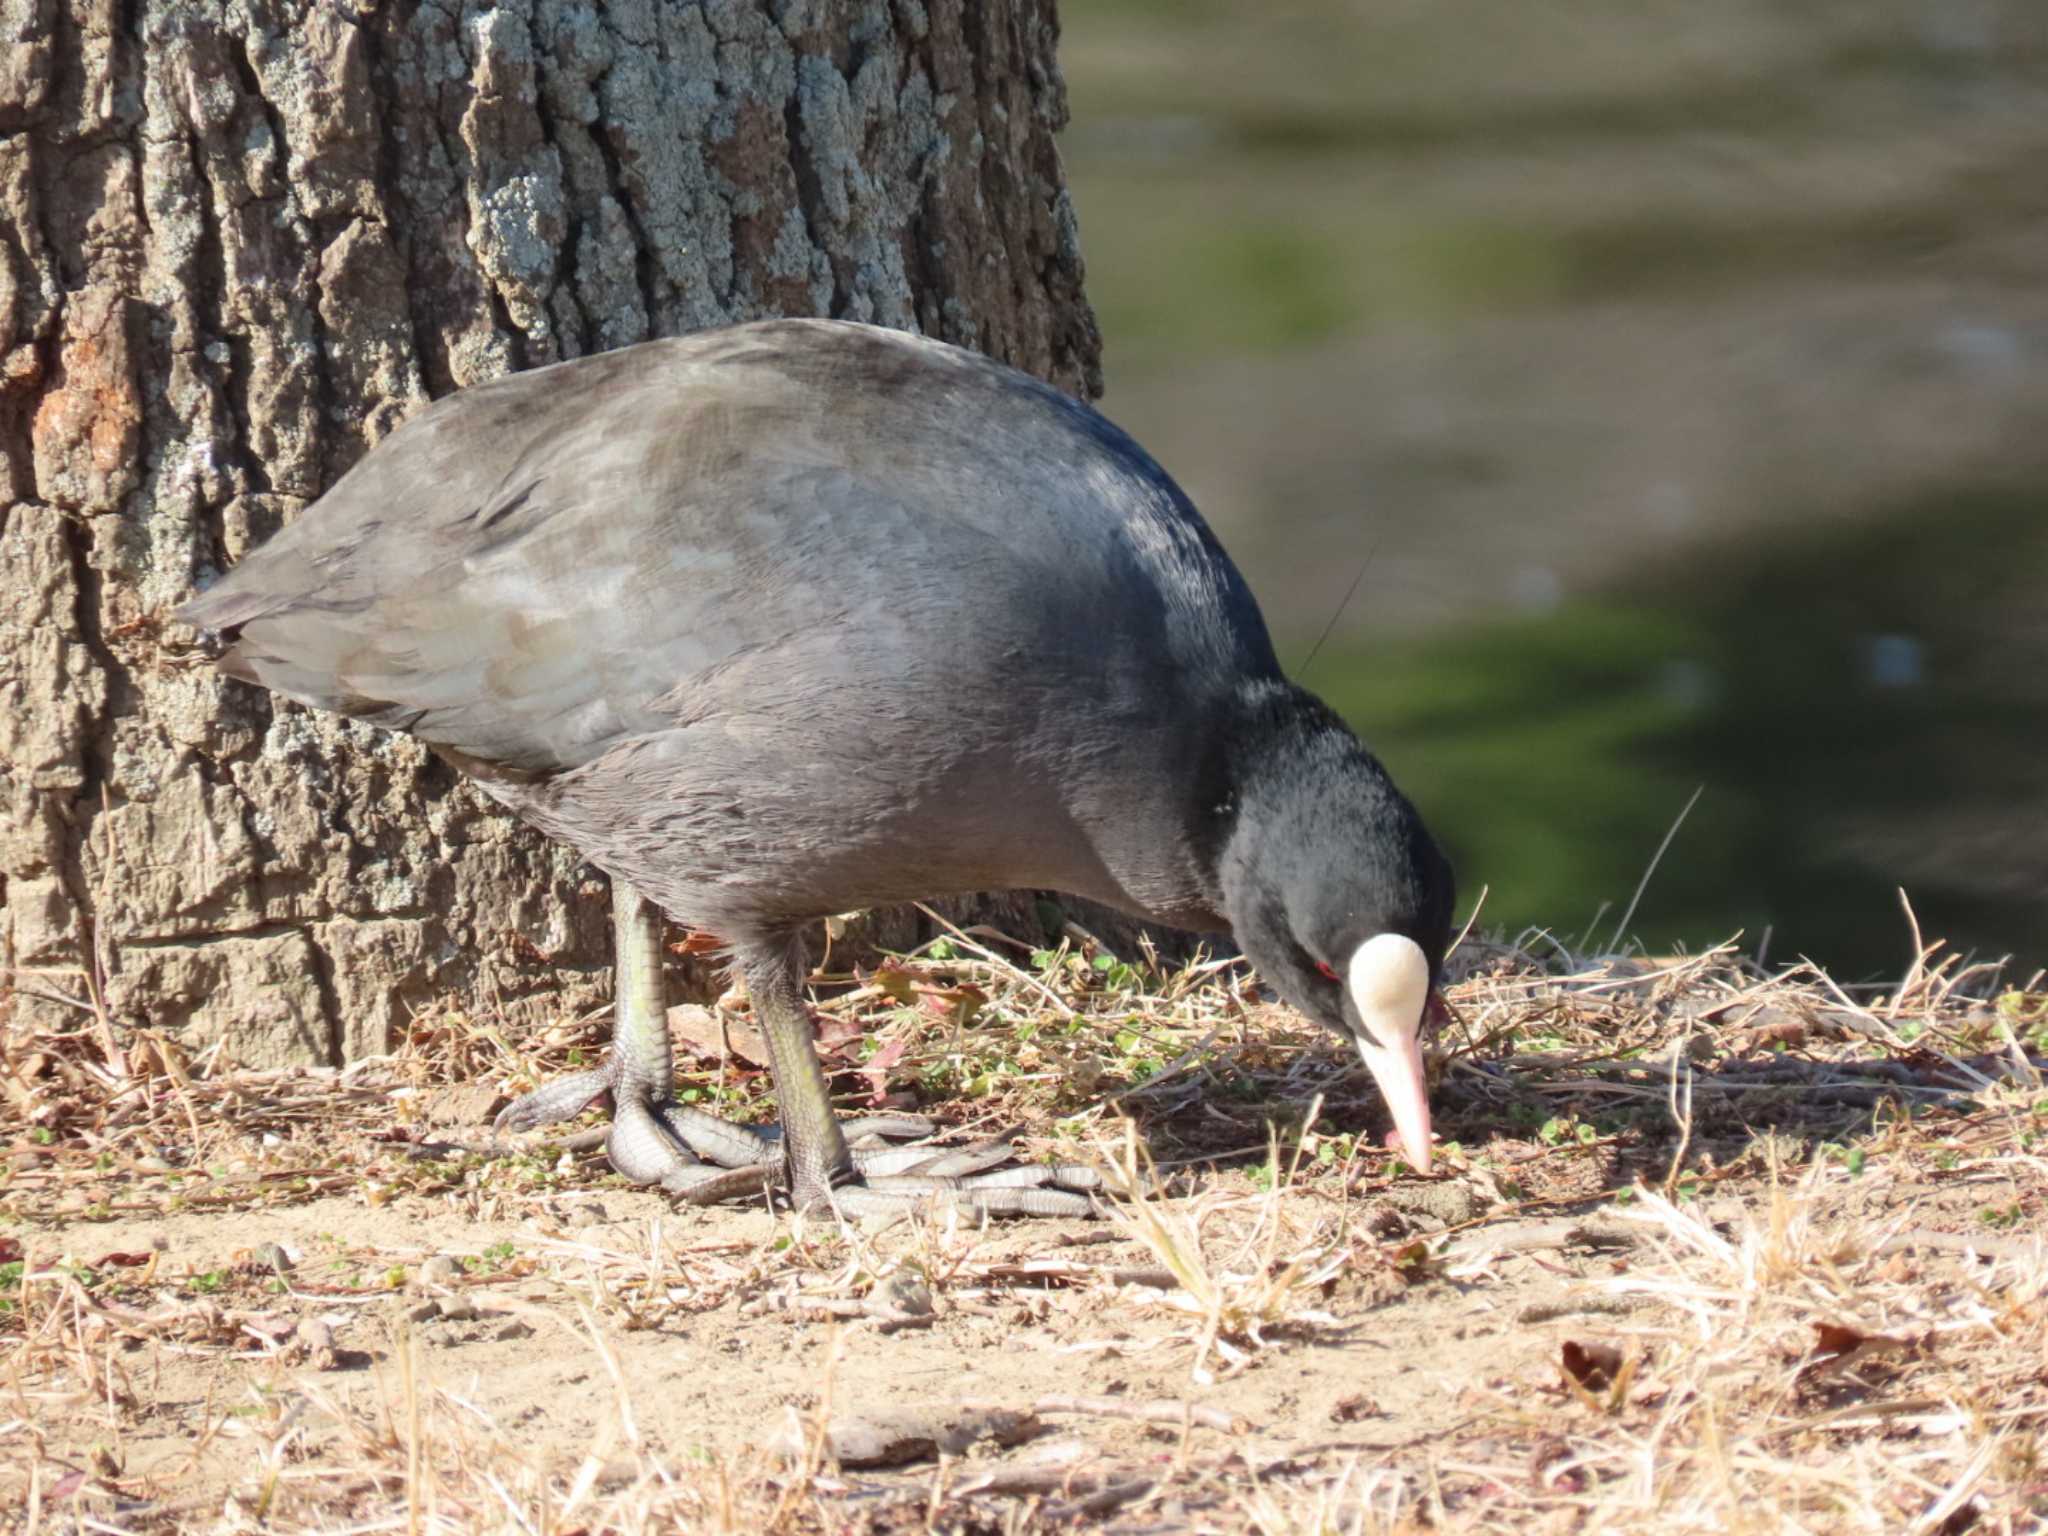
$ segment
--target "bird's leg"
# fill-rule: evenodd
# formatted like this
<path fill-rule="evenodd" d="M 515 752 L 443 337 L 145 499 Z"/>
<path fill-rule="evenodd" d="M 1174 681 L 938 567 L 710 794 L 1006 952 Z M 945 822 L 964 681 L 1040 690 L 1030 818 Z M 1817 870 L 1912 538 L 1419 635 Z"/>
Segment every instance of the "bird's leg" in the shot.
<path fill-rule="evenodd" d="M 791 1199 L 799 1210 L 830 1207 L 833 1189 L 857 1178 L 847 1140 L 832 1109 L 828 1086 L 813 1043 L 812 1030 L 799 985 L 800 953 L 795 936 L 786 934 L 740 951 L 739 958 L 750 996 L 768 1046 L 781 1123 Z"/>
<path fill-rule="evenodd" d="M 1060 1216 L 1093 1214 L 1093 1201 L 1075 1190 L 1096 1187 L 1093 1170 L 1073 1167 L 994 1167 L 1011 1157 L 1005 1139 L 957 1150 L 894 1149 L 862 1155 L 850 1151 L 846 1131 L 834 1114 L 800 987 L 801 951 L 792 935 L 740 950 L 740 960 L 753 1004 L 768 1044 L 781 1118 L 790 1198 L 798 1210 L 836 1209 L 842 1217 L 897 1212 L 930 1199 L 975 1213 Z"/>
<path fill-rule="evenodd" d="M 611 1096 L 613 1116 L 606 1149 L 613 1166 L 636 1183 L 657 1185 L 691 1203 L 706 1204 L 786 1186 L 798 1209 L 837 1208 L 848 1216 L 901 1209 L 934 1196 L 978 1213 L 1077 1215 L 1091 1213 L 1091 1202 L 1070 1190 L 1095 1187 L 1092 1171 L 1076 1168 L 998 1167 L 1011 1159 L 1004 1138 L 965 1148 L 893 1147 L 872 1144 L 871 1137 L 928 1137 L 935 1128 L 920 1116 L 878 1116 L 841 1124 L 834 1115 L 800 988 L 800 951 L 793 935 L 739 948 L 740 962 L 769 1047 L 783 1125 L 759 1130 L 732 1123 L 673 1099 L 673 1058 L 667 1025 L 661 915 L 637 890 L 613 880 L 616 985 L 614 1047 L 604 1066 L 555 1081 L 512 1103 L 496 1119 L 499 1131 L 525 1131 L 574 1116 L 599 1097 Z"/>
<path fill-rule="evenodd" d="M 657 907 L 624 881 L 613 882 L 616 981 L 614 1046 L 611 1059 L 613 1123 L 606 1150 L 614 1167 L 635 1183 L 655 1184 L 694 1201 L 707 1202 L 762 1190 L 774 1182 L 775 1159 L 766 1144 L 745 1129 L 673 1102 L 673 1053 L 667 1026 L 662 917 Z M 720 1170 L 705 1166 L 703 1156 L 724 1166 Z"/>
<path fill-rule="evenodd" d="M 624 880 L 613 880 L 613 917 L 616 970 L 613 1050 L 603 1067 L 557 1080 L 510 1104 L 496 1119 L 499 1131 L 525 1131 L 576 1115 L 591 1102 L 608 1093 L 614 1108 L 606 1149 L 613 1166 L 636 1183 L 656 1184 L 699 1203 L 759 1192 L 776 1181 L 778 1161 L 770 1144 L 748 1131 L 672 1101 L 673 1063 L 667 1026 L 661 916 L 657 908 Z"/>
<path fill-rule="evenodd" d="M 606 1149 L 613 1166 L 636 1183 L 656 1184 L 692 1203 L 708 1203 L 757 1193 L 782 1182 L 783 1155 L 779 1137 L 730 1122 L 673 1099 L 673 1060 L 667 1025 L 661 913 L 624 880 L 613 880 L 613 917 L 616 970 L 614 1048 L 603 1066 L 556 1080 L 508 1105 L 495 1122 L 501 1132 L 521 1132 L 573 1117 L 600 1097 L 610 1095 L 614 1114 Z M 919 1116 L 888 1116 L 855 1122 L 846 1129 L 855 1136 L 928 1137 L 935 1127 Z M 859 1163 L 871 1158 L 904 1157 L 896 1148 L 857 1154 Z M 911 1150 L 912 1161 L 929 1160 L 929 1150 Z"/>

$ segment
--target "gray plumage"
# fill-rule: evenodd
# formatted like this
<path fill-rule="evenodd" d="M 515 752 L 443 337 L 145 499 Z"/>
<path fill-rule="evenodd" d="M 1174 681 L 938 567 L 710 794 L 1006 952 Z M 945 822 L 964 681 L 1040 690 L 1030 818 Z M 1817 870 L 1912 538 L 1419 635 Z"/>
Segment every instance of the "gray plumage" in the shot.
<path fill-rule="evenodd" d="M 440 400 L 391 435 L 311 509 L 178 615 L 218 637 L 224 670 L 302 702 L 414 734 L 470 773 L 491 795 L 645 893 L 677 921 L 745 946 L 776 946 L 800 921 L 863 906 L 1008 886 L 1061 889 L 1185 928 L 1245 927 L 1247 905 L 1272 898 L 1283 925 L 1411 931 L 1440 962 L 1450 876 L 1406 803 L 1334 717 L 1282 678 L 1260 614 L 1241 578 L 1181 491 L 1133 441 L 1080 402 L 978 355 L 900 333 L 845 323 L 779 320 L 660 341 L 513 376 Z M 1268 801 L 1290 844 L 1267 859 L 1246 842 L 1246 804 Z M 1291 911 L 1323 900 L 1301 884 L 1348 858 L 1357 867 L 1312 920 Z M 1289 998 L 1331 1018 L 1319 987 L 1255 954 Z M 1227 891 L 1233 837 L 1244 890 Z"/>
<path fill-rule="evenodd" d="M 973 354 L 888 330 L 790 320 L 663 341 L 510 377 L 448 397 L 399 429 L 319 503 L 184 612 L 190 623 L 236 636 L 227 670 L 303 702 L 413 733 L 473 770 L 490 793 L 647 891 L 677 920 L 709 930 L 1000 886 L 1057 887 L 1165 918 L 1222 924 L 1201 854 L 1185 845 L 1202 807 L 1159 803 L 1150 786 L 1203 754 L 1218 681 L 1279 675 L 1262 621 L 1241 580 L 1177 488 L 1132 441 L 1062 393 Z"/>

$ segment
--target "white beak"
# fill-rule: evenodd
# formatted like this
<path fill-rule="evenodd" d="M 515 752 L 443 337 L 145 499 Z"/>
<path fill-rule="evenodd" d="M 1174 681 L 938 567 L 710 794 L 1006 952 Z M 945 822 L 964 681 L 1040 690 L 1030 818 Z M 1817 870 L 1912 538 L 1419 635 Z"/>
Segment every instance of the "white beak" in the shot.
<path fill-rule="evenodd" d="M 1380 934 L 1359 945 L 1348 965 L 1348 988 L 1362 1024 L 1375 1039 L 1358 1038 L 1359 1051 L 1389 1107 L 1408 1161 L 1422 1174 L 1431 1169 L 1431 1123 L 1420 1035 L 1430 984 L 1430 967 L 1420 947 L 1412 940 L 1396 934 Z"/>

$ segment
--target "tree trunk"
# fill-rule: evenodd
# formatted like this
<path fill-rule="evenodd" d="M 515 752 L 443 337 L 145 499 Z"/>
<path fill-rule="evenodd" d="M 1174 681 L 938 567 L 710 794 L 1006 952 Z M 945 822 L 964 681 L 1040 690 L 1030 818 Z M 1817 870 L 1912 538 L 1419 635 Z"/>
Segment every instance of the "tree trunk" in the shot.
<path fill-rule="evenodd" d="M 609 992 L 603 883 L 571 853 L 506 819 L 412 741 L 273 700 L 181 658 L 159 631 L 174 604 L 298 512 L 425 399 L 511 370 L 713 324 L 780 313 L 827 314 L 913 328 L 1011 360 L 1083 396 L 1099 392 L 1098 346 L 1054 135 L 1066 118 L 1052 0 L 504 0 L 498 4 L 349 0 L 0 0 L 0 441 L 0 953 L 17 1016 L 63 1015 L 101 994 L 118 1016 L 222 1042 L 244 1062 L 337 1061 L 384 1049 L 413 1006 L 441 996 L 518 1013 L 588 1004 Z"/>

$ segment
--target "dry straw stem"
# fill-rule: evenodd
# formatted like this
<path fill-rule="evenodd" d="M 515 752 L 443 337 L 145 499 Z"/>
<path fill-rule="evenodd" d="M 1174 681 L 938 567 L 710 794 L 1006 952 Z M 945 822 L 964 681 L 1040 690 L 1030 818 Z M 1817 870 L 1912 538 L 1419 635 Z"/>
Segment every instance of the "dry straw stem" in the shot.
<path fill-rule="evenodd" d="M 1275 1328 L 1303 1332 L 1337 1324 L 1325 1309 L 1309 1303 L 1350 1258 L 1338 1225 L 1325 1218 L 1300 1222 L 1306 1211 L 1285 1197 L 1299 1158 L 1298 1148 L 1285 1169 L 1276 1141 L 1269 1150 L 1264 1192 L 1248 1197 L 1212 1191 L 1179 1201 L 1162 1200 L 1153 1190 L 1156 1175 L 1130 1121 L 1119 1154 L 1111 1168 L 1114 1199 L 1108 1213 L 1117 1227 L 1144 1245 L 1178 1284 L 1171 1290 L 1137 1287 L 1133 1305 L 1157 1305 L 1192 1314 L 1198 1321 L 1189 1373 L 1196 1383 L 1211 1385 L 1219 1375 L 1207 1365 L 1212 1352 L 1222 1357 L 1225 1377 L 1245 1367 Z M 1204 1241 L 1215 1217 L 1248 1211 L 1252 1219 L 1225 1242 Z M 1320 1104 L 1311 1104 L 1302 1128 L 1312 1126 Z"/>
<path fill-rule="evenodd" d="M 2005 1501 L 1981 1497 L 2001 1468 L 2035 1477 L 2047 1400 L 2040 1365 L 2048 1355 L 2048 1243 L 2034 1238 L 2023 1252 L 1950 1267 L 1904 1261 L 1887 1225 L 1829 1219 L 1827 1212 L 1847 1173 L 1817 1160 L 1788 1184 L 1773 1181 L 1767 1199 L 1719 1219 L 1644 1188 L 1622 1217 L 1646 1231 L 1653 1257 L 1609 1283 L 1610 1290 L 1654 1300 L 1656 1322 L 1632 1330 L 1632 1343 L 1654 1365 L 1636 1393 L 1646 1427 L 1603 1454 L 1619 1475 L 1605 1516 L 1655 1516 L 1664 1530 L 1824 1528 L 1935 1531 L 1963 1529 Z M 2005 1503 L 2004 1515 L 2017 1517 L 2034 1498 Z M 2038 1528 L 2038 1509 L 2010 1529 Z"/>
<path fill-rule="evenodd" d="M 1804 964 L 1768 971 L 1734 941 L 1697 955 L 1595 955 L 1554 937 L 1471 934 L 1453 958 L 1454 1023 L 1436 1059 L 1442 1174 L 1418 1181 L 1376 1143 L 1373 1090 L 1339 1045 L 1278 1006 L 1228 957 L 1172 969 L 1071 936 L 1046 953 L 964 932 L 820 990 L 824 1042 L 849 1106 L 911 1098 L 963 1138 L 1023 1121 L 1029 1156 L 1101 1156 L 1123 1192 L 1094 1226 L 988 1226 L 937 1215 L 866 1233 L 751 1214 L 683 1212 L 620 1189 L 573 1133 L 502 1152 L 475 1129 L 503 1094 L 601 1050 L 601 1020 L 577 1019 L 516 1044 L 499 1018 L 428 1009 L 388 1056 L 340 1071 L 252 1070 L 136 1021 L 100 1017 L 89 977 L 13 979 L 82 999 L 58 1029 L 0 1014 L 0 1530 L 830 1531 L 1125 1529 L 1244 1531 L 2037 1531 L 2048 1516 L 2048 1259 L 2038 1238 L 2048 1206 L 2048 994 L 1918 940 L 1898 982 L 1852 988 Z M 975 1374 L 1002 1356 L 1029 1366 L 1010 1408 L 1122 1403 L 1130 1416 L 1067 1415 L 1047 1439 L 872 1473 L 830 1466 L 821 1435 L 847 1393 L 909 1394 L 899 1349 L 936 1407 L 989 1396 Z M 574 1365 L 588 1429 L 538 1444 L 532 1403 L 464 1360 L 516 1333 L 511 1349 Z M 714 1374 L 737 1396 L 782 1357 L 805 1361 L 785 1400 L 699 1434 L 663 1417 L 664 1382 Z M 677 1089 L 735 1114 L 765 1109 L 766 1078 L 738 1063 L 686 1060 Z M 1592 1386 L 1559 1370 L 1565 1342 L 1619 1366 Z M 800 1427 L 795 1458 L 765 1444 L 787 1416 Z"/>

